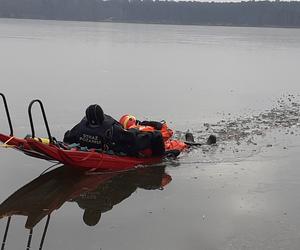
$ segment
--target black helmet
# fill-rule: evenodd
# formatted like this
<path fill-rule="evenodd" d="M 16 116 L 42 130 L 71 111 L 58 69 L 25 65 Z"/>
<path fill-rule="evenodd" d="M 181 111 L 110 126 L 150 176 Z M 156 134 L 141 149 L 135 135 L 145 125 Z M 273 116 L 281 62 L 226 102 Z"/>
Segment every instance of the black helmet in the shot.
<path fill-rule="evenodd" d="M 86 117 L 89 124 L 94 125 L 101 125 L 104 120 L 104 114 L 102 109 L 99 105 L 95 104 L 91 105 L 86 109 Z"/>

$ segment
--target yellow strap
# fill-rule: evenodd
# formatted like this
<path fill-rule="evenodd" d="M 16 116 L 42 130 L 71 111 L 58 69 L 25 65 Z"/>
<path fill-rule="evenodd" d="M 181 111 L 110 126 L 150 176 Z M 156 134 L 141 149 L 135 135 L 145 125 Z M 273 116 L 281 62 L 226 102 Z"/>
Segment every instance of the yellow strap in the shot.
<path fill-rule="evenodd" d="M 14 145 L 10 145 L 6 144 L 8 143 L 15 137 L 13 136 L 11 137 L 6 141 L 2 144 L 1 143 L 0 147 L 7 148 L 11 148 L 16 146 Z"/>
<path fill-rule="evenodd" d="M 13 145 L 1 144 L 0 147 L 5 148 L 12 148 L 16 146 L 14 145 Z"/>
<path fill-rule="evenodd" d="M 44 144 L 49 144 L 50 142 L 49 138 L 43 138 L 35 137 L 34 140 L 38 141 Z"/>

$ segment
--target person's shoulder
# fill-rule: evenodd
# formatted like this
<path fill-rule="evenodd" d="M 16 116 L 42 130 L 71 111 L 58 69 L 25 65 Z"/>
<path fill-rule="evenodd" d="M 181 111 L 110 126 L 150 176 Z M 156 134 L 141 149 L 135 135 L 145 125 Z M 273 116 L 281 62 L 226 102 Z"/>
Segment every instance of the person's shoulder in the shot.
<path fill-rule="evenodd" d="M 104 122 L 107 124 L 109 124 L 113 126 L 121 126 L 121 124 L 116 120 L 112 117 L 110 115 L 104 114 Z"/>
<path fill-rule="evenodd" d="M 86 116 L 85 115 L 77 125 L 79 126 L 86 125 L 88 124 L 88 122 Z"/>
<path fill-rule="evenodd" d="M 113 119 L 110 115 L 104 114 L 104 118 L 107 119 Z"/>
<path fill-rule="evenodd" d="M 104 115 L 104 121 L 108 122 L 112 122 L 116 120 L 109 115 L 105 114 Z"/>

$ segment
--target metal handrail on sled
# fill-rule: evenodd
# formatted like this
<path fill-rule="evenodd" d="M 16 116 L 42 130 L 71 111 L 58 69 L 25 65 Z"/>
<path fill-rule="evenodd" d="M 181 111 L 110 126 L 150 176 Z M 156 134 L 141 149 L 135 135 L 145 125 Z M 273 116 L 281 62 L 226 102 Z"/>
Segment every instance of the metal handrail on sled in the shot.
<path fill-rule="evenodd" d="M 10 130 L 10 136 L 13 136 L 13 129 L 11 120 L 9 111 L 5 95 L 2 93 L 0 93 L 1 97 L 2 97 L 5 109 L 8 122 Z"/>
<path fill-rule="evenodd" d="M 28 112 L 30 123 L 32 133 L 31 135 L 33 139 L 35 137 L 35 133 L 33 121 L 32 116 L 31 110 L 34 103 L 39 103 L 42 113 L 46 129 L 50 143 L 53 143 L 53 139 L 51 135 L 48 123 L 45 112 L 43 104 L 40 99 L 36 99 L 31 101 L 28 107 Z"/>

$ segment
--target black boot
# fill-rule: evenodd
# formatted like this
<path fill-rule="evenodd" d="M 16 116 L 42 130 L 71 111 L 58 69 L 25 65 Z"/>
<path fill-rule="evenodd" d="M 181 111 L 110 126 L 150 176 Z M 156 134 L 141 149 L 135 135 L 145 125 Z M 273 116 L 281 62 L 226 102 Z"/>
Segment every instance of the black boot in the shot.
<path fill-rule="evenodd" d="M 207 140 L 207 145 L 210 145 L 215 144 L 217 139 L 215 135 L 210 135 Z"/>
<path fill-rule="evenodd" d="M 189 142 L 195 142 L 193 134 L 189 132 L 186 132 L 185 136 L 185 140 Z"/>

